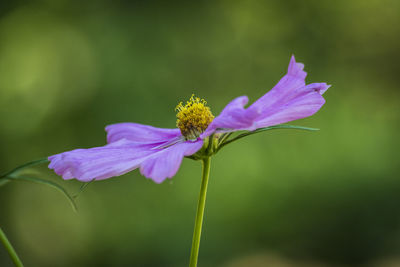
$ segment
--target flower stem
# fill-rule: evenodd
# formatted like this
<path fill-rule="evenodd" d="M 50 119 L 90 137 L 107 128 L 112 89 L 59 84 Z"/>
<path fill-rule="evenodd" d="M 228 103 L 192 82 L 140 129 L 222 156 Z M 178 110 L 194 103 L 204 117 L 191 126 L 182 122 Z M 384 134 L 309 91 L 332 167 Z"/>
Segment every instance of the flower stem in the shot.
<path fill-rule="evenodd" d="M 23 265 L 21 261 L 18 256 L 13 247 L 7 238 L 0 226 L 0 239 L 3 244 L 15 265 L 15 266 L 19 267 L 23 267 Z"/>
<path fill-rule="evenodd" d="M 203 165 L 201 185 L 198 202 L 197 211 L 194 230 L 193 234 L 193 238 L 191 251 L 190 262 L 189 267 L 197 267 L 198 258 L 200 243 L 204 213 L 206 197 L 208 183 L 210 170 L 210 156 L 202 160 Z"/>

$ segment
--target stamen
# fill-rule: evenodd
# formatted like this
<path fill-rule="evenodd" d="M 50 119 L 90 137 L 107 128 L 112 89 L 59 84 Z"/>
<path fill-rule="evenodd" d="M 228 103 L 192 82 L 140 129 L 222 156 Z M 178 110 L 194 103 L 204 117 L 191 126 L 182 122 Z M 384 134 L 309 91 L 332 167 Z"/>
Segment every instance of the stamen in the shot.
<path fill-rule="evenodd" d="M 209 107 L 206 106 L 207 102 L 203 99 L 196 97 L 192 93 L 192 95 L 185 105 L 181 102 L 176 106 L 175 110 L 178 111 L 177 115 L 177 126 L 181 131 L 186 140 L 194 140 L 198 138 L 201 133 L 205 131 L 214 118 L 211 112 Z"/>

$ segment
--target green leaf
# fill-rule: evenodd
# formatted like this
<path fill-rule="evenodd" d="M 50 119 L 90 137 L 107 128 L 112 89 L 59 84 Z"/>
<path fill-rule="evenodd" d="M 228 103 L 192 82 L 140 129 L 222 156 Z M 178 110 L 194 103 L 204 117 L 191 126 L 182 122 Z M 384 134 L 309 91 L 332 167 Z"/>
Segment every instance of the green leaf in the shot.
<path fill-rule="evenodd" d="M 78 191 L 74 196 L 73 194 L 73 198 L 75 199 L 79 196 L 82 191 L 83 193 L 83 191 L 88 185 L 94 181 L 95 180 L 92 180 L 88 182 L 81 185 Z"/>
<path fill-rule="evenodd" d="M 0 176 L 0 179 L 17 173 L 23 169 L 29 167 L 45 163 L 47 163 L 50 161 L 46 158 L 42 158 L 42 159 L 35 160 L 24 164 L 19 166 L 8 172 Z"/>
<path fill-rule="evenodd" d="M 218 151 L 223 147 L 228 144 L 238 140 L 244 137 L 254 134 L 266 131 L 278 129 L 293 129 L 300 130 L 313 131 L 317 131 L 320 129 L 307 127 L 291 125 L 282 124 L 280 125 L 276 125 L 263 128 L 255 129 L 257 130 L 245 132 L 231 139 L 225 141 L 217 148 L 217 152 Z"/>
<path fill-rule="evenodd" d="M 10 182 L 10 180 L 6 179 L 0 179 L 0 186 L 2 186 Z"/>
<path fill-rule="evenodd" d="M 45 185 L 49 186 L 59 191 L 60 192 L 67 198 L 71 205 L 74 212 L 77 212 L 77 207 L 74 201 L 74 200 L 65 189 L 58 184 L 51 181 L 39 178 L 34 177 L 20 176 L 16 176 L 13 175 L 9 176 L 5 176 L 4 178 L 8 180 L 23 181 L 27 181 Z"/>
<path fill-rule="evenodd" d="M 27 181 L 45 185 L 49 186 L 53 188 L 54 188 L 60 192 L 67 198 L 71 205 L 73 210 L 77 213 L 77 207 L 74 201 L 74 200 L 64 188 L 58 184 L 54 182 L 47 180 L 35 177 L 22 176 L 16 175 L 20 172 L 26 168 L 45 163 L 48 163 L 49 161 L 47 158 L 43 158 L 38 160 L 32 161 L 19 166 L 8 172 L 0 176 L 0 186 L 8 183 L 8 182 L 13 180 L 18 181 Z"/>

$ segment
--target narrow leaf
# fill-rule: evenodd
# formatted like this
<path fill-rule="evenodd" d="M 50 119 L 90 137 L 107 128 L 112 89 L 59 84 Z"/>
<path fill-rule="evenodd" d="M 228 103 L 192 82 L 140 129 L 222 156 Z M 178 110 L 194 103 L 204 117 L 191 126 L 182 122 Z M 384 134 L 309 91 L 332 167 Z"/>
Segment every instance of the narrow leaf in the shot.
<path fill-rule="evenodd" d="M 238 140 L 244 137 L 254 134 L 266 131 L 277 129 L 293 129 L 300 130 L 313 131 L 317 131 L 320 129 L 307 127 L 291 125 L 282 124 L 280 125 L 276 125 L 263 128 L 255 129 L 257 130 L 245 132 L 229 140 L 227 140 L 221 144 L 218 148 L 218 150 L 219 150 L 226 145 L 233 142 Z"/>
<path fill-rule="evenodd" d="M 6 179 L 0 179 L 0 186 L 2 186 L 10 182 L 10 180 Z"/>
<path fill-rule="evenodd" d="M 77 207 L 74 201 L 74 200 L 65 189 L 58 184 L 51 181 L 39 178 L 34 177 L 20 176 L 6 176 L 5 179 L 19 181 L 27 181 L 45 185 L 49 186 L 53 188 L 54 188 L 60 192 L 67 198 L 71 205 L 74 212 L 77 212 Z"/>
<path fill-rule="evenodd" d="M 92 180 L 88 182 L 81 185 L 78 191 L 74 196 L 73 194 L 73 198 L 75 199 L 79 196 L 82 191 L 83 193 L 83 191 L 88 185 L 94 181 L 95 180 Z"/>
<path fill-rule="evenodd" d="M 19 171 L 25 168 L 41 164 L 49 162 L 50 161 L 46 158 L 42 158 L 42 159 L 35 160 L 24 164 L 19 166 L 4 174 L 0 176 L 0 179 L 4 177 L 16 174 Z"/>

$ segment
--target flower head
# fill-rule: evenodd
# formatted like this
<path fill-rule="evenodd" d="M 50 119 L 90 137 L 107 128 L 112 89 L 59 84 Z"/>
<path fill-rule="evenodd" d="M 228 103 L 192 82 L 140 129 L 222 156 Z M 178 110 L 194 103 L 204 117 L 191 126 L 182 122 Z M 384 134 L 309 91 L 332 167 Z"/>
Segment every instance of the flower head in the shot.
<path fill-rule="evenodd" d="M 181 102 L 176 108 L 177 112 L 177 129 L 165 129 L 133 123 L 122 123 L 106 126 L 108 144 L 102 147 L 73 150 L 48 157 L 51 162 L 49 167 L 65 179 L 75 178 L 81 181 L 99 180 L 121 175 L 138 168 L 143 175 L 158 183 L 174 176 L 178 170 L 183 158 L 203 153 L 207 149 L 202 149 L 203 145 L 218 143 L 208 139 L 212 134 L 221 133 L 212 137 L 221 139 L 224 133 L 239 131 L 253 131 L 257 129 L 280 124 L 310 116 L 319 110 L 325 102 L 322 94 L 330 87 L 325 83 L 313 83 L 306 85 L 305 80 L 307 74 L 303 71 L 304 65 L 296 62 L 293 55 L 289 64 L 287 74 L 267 93 L 246 108 L 249 99 L 245 96 L 240 96 L 229 103 L 215 119 L 205 101 L 193 96 L 184 106 Z"/>
<path fill-rule="evenodd" d="M 175 110 L 178 111 L 177 115 L 177 120 L 176 124 L 179 129 L 186 140 L 194 140 L 198 138 L 207 128 L 214 118 L 213 114 L 211 113 L 210 108 L 206 106 L 207 102 L 203 99 L 196 97 L 194 97 L 194 93 L 184 106 L 181 101 L 177 106 Z"/>

